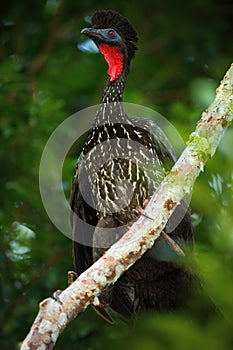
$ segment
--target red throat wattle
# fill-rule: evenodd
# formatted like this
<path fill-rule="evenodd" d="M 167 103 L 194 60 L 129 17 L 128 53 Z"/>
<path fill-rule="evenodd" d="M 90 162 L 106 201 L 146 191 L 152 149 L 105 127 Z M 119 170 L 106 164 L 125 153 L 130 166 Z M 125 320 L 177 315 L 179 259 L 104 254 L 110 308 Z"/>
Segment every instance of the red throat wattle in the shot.
<path fill-rule="evenodd" d="M 123 56 L 120 49 L 116 46 L 112 46 L 107 44 L 102 44 L 98 47 L 101 53 L 105 58 L 107 62 L 109 67 L 108 69 L 108 73 L 110 77 L 110 82 L 112 82 L 119 77 L 119 76 L 122 72 L 123 68 Z"/>

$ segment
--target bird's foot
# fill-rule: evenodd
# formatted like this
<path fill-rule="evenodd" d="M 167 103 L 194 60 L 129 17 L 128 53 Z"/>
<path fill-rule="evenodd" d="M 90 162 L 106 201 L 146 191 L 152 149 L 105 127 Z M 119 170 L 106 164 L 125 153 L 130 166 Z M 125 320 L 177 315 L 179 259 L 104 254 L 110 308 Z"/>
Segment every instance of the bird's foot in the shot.
<path fill-rule="evenodd" d="M 101 301 L 100 300 L 98 297 L 95 297 L 93 303 L 93 305 L 100 308 L 104 308 L 106 305 L 107 304 Z"/>
<path fill-rule="evenodd" d="M 177 255 L 181 256 L 185 256 L 185 254 L 179 245 L 168 235 L 163 231 L 160 234 L 160 236 L 164 238 L 167 243 Z M 145 211 L 141 208 L 136 208 L 138 209 L 133 209 L 135 213 L 142 215 L 147 218 L 151 220 L 153 220 L 153 218 L 147 215 Z"/>
<path fill-rule="evenodd" d="M 153 220 L 153 218 L 152 218 L 146 214 L 145 210 L 143 210 L 143 209 L 139 207 L 140 208 L 134 209 L 133 208 L 133 212 L 137 214 L 137 215 L 141 215 L 151 220 Z"/>
<path fill-rule="evenodd" d="M 62 290 L 57 290 L 53 292 L 52 297 L 53 299 L 61 304 L 62 304 L 62 302 L 59 297 L 59 296 L 62 292 Z"/>
<path fill-rule="evenodd" d="M 70 285 L 78 278 L 78 274 L 74 271 L 68 271 L 67 275 L 68 279 L 68 285 Z"/>

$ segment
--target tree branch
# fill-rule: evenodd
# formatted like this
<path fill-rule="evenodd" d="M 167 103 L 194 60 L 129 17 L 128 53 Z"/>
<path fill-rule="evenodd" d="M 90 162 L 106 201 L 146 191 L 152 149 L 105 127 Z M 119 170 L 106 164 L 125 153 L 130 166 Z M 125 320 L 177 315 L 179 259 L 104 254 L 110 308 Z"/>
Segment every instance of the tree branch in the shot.
<path fill-rule="evenodd" d="M 142 215 L 121 239 L 111 246 L 109 250 L 65 290 L 59 295 L 60 303 L 51 298 L 46 299 L 40 303 L 40 309 L 28 335 L 22 344 L 21 350 L 36 349 L 52 349 L 58 337 L 66 326 L 83 310 L 90 304 L 95 302 L 102 291 L 112 284 L 131 266 L 139 259 L 146 250 L 151 248 L 165 226 L 168 220 L 185 195 L 191 193 L 194 182 L 198 175 L 202 171 L 207 160 L 213 156 L 226 128 L 232 120 L 233 116 L 233 63 L 216 91 L 216 99 L 203 114 L 195 130 L 191 135 L 187 146 L 179 159 L 149 202 L 146 208 L 147 215 L 154 218 L 153 221 Z"/>

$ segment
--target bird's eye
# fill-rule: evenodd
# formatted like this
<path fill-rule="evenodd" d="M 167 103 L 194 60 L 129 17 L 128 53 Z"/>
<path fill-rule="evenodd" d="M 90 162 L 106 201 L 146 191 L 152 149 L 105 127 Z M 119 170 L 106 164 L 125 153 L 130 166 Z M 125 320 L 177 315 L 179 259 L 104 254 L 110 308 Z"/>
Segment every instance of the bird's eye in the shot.
<path fill-rule="evenodd" d="M 108 36 L 111 38 L 114 38 L 115 36 L 115 32 L 113 30 L 109 30 L 108 32 Z"/>

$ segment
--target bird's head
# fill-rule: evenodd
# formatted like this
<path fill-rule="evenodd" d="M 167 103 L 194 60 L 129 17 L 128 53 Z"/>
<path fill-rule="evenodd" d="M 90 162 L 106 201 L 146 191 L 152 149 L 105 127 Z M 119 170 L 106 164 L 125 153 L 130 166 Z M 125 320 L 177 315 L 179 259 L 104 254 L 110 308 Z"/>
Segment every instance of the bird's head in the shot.
<path fill-rule="evenodd" d="M 92 28 L 85 28 L 80 32 L 93 40 L 105 58 L 109 66 L 108 73 L 110 76 L 110 82 L 115 81 L 123 72 L 128 73 L 131 59 L 133 58 L 137 49 L 136 45 L 134 43 L 138 41 L 137 33 L 128 20 L 115 11 L 109 10 L 103 10 L 99 11 L 96 11 L 92 17 Z"/>

